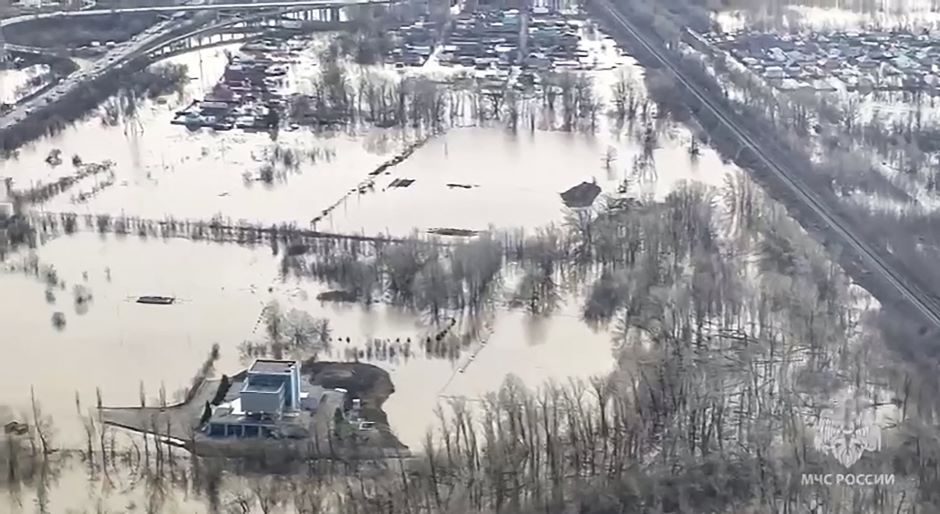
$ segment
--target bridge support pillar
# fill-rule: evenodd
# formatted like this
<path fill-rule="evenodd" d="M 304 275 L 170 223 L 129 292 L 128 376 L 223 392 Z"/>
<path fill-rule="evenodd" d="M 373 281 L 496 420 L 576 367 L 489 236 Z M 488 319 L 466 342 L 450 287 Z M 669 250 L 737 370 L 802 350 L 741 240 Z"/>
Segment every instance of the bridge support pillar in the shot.
<path fill-rule="evenodd" d="M 340 18 L 340 8 L 336 7 L 331 7 L 329 11 L 329 21 L 332 22 L 337 22 L 341 21 Z"/>

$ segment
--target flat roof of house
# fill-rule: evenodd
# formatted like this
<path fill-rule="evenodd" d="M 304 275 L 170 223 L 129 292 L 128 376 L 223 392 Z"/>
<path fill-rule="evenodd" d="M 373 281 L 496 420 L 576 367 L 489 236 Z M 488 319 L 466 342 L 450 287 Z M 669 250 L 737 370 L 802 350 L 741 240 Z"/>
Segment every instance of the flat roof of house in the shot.
<path fill-rule="evenodd" d="M 298 361 L 285 360 L 263 359 L 257 359 L 249 369 L 249 373 L 280 374 L 289 374 L 294 367 L 298 365 Z"/>
<path fill-rule="evenodd" d="M 241 390 L 244 394 L 246 392 L 275 394 L 280 392 L 284 387 L 284 383 L 276 384 L 260 384 L 252 383 L 250 380 L 245 382 Z"/>

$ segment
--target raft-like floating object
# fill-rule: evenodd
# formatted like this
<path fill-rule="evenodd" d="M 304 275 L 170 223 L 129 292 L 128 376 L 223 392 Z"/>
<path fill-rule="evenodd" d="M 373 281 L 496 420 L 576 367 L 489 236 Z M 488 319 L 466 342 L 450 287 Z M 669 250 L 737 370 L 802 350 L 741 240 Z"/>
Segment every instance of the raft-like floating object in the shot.
<path fill-rule="evenodd" d="M 177 300 L 173 297 L 155 296 L 140 296 L 136 301 L 136 303 L 144 304 L 165 305 L 169 305 L 173 304 Z"/>

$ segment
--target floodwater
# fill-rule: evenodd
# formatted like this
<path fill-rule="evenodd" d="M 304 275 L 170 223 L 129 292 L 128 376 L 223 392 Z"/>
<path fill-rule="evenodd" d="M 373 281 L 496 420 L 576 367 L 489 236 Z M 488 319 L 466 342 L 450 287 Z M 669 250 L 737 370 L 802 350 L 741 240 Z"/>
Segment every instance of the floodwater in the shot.
<path fill-rule="evenodd" d="M 35 251 L 41 264 L 54 266 L 66 288 L 54 290 L 55 302 L 50 304 L 43 281 L 9 268 L 26 258 L 23 252 L 9 256 L 0 279 L 0 326 L 7 373 L 0 375 L 0 404 L 12 418 L 28 420 L 30 388 L 56 425 L 55 446 L 79 448 L 85 438 L 74 401 L 78 393 L 84 410 L 94 405 L 97 388 L 106 405 L 138 405 L 141 385 L 151 405 L 162 387 L 171 402 L 188 384 L 215 342 L 222 348 L 217 373 L 240 370 L 239 344 L 260 335 L 259 314 L 271 299 L 329 320 L 334 336 L 363 342 L 374 339 L 418 338 L 429 331 L 427 320 L 391 307 L 325 304 L 314 299 L 326 287 L 306 280 L 281 280 L 271 248 L 81 233 L 49 240 Z M 193 78 L 182 95 L 145 102 L 134 121 L 108 127 L 96 116 L 21 150 L 17 159 L 0 162 L 0 176 L 11 176 L 20 189 L 73 173 L 72 154 L 87 162 L 114 160 L 115 184 L 82 203 L 71 199 L 93 185 L 83 183 L 41 206 L 43 211 L 207 219 L 215 215 L 268 223 L 295 222 L 302 225 L 341 198 L 417 135 L 393 130 L 365 130 L 355 134 L 323 135 L 302 130 L 281 132 L 278 145 L 327 152 L 333 157 L 303 164 L 271 185 L 245 181 L 243 175 L 256 173 L 274 142 L 264 133 L 193 131 L 169 124 L 174 112 L 202 95 L 223 72 L 226 48 L 189 53 L 173 60 L 187 64 Z M 490 128 L 456 128 L 433 139 L 376 184 L 375 192 L 350 196 L 317 227 L 343 232 L 407 234 L 416 228 L 444 227 L 482 229 L 489 226 L 533 228 L 562 220 L 565 212 L 558 193 L 583 181 L 595 181 L 607 192 L 613 192 L 642 150 L 632 138 L 615 135 L 603 120 L 597 135 Z M 390 371 L 396 390 L 385 405 L 393 429 L 405 443 L 416 448 L 435 421 L 434 406 L 453 396 L 474 400 L 498 388 L 511 373 L 533 388 L 550 379 L 586 378 L 608 372 L 614 364 L 609 332 L 589 328 L 578 318 L 580 299 L 572 296 L 549 318 L 535 319 L 521 312 L 500 310 L 490 322 L 485 340 L 476 341 L 455 361 L 426 356 L 417 344 L 411 358 L 372 362 Z M 687 151 L 689 132 L 674 126 L 662 136 L 654 153 L 655 171 L 637 186 L 642 193 L 661 198 L 683 179 L 719 185 L 730 170 L 709 148 L 692 160 Z M 81 486 L 87 480 L 80 464 L 65 470 L 51 491 L 53 513 L 66 505 L 93 508 L 102 488 Z M 121 511 L 140 497 L 137 489 L 110 488 L 108 506 Z M 76 283 L 87 286 L 94 297 L 87 309 L 75 309 L 71 290 Z M 166 512 L 199 512 L 206 507 L 181 490 L 175 507 Z M 141 295 L 176 296 L 181 302 L 168 306 L 138 305 L 132 300 Z M 11 496 L 11 512 L 30 512 L 35 492 L 27 489 L 17 504 Z M 54 168 L 44 161 L 52 149 L 60 149 L 65 163 Z M 387 188 L 393 178 L 415 179 L 409 188 Z M 65 314 L 66 326 L 58 330 L 51 322 L 54 312 Z M 610 84 L 614 71 L 596 72 L 598 84 Z M 639 80 L 643 73 L 630 63 L 622 64 Z M 602 164 L 606 155 L 614 155 L 610 172 Z M 448 183 L 470 185 L 470 189 L 448 187 Z"/>
<path fill-rule="evenodd" d="M 474 401 L 499 388 L 510 373 L 535 388 L 547 380 L 584 379 L 608 373 L 614 365 L 611 343 L 612 335 L 607 329 L 594 330 L 580 320 L 580 309 L 583 299 L 570 297 L 551 317 L 535 319 L 520 311 L 499 310 L 491 321 L 485 322 L 481 335 L 472 340 L 456 360 L 426 356 L 421 341 L 434 330 L 433 325 L 412 313 L 407 313 L 385 305 L 375 305 L 370 308 L 316 301 L 316 295 L 329 289 L 319 284 L 293 281 L 277 285 L 274 295 L 284 309 L 301 309 L 315 317 L 329 319 L 334 339 L 341 341 L 334 343 L 332 357 L 341 359 L 347 347 L 362 349 L 366 342 L 378 339 L 390 341 L 412 341 L 410 357 L 362 359 L 389 371 L 396 391 L 384 405 L 393 429 L 406 445 L 420 449 L 426 431 L 437 422 L 434 408 L 443 400 L 458 397 Z M 348 337 L 352 343 L 343 342 Z"/>
<path fill-rule="evenodd" d="M 355 134 L 313 134 L 304 130 L 280 132 L 276 144 L 266 133 L 196 131 L 169 124 L 175 112 L 203 95 L 224 71 L 226 47 L 198 51 L 172 60 L 187 65 L 192 79 L 182 95 L 170 95 L 143 105 L 135 121 L 108 127 L 96 116 L 21 150 L 17 159 L 0 163 L 0 175 L 14 178 L 14 188 L 27 188 L 74 173 L 70 157 L 77 154 L 85 162 L 115 161 L 115 184 L 78 203 L 75 197 L 94 188 L 94 183 L 78 186 L 44 204 L 45 211 L 136 216 L 153 219 L 174 218 L 208 219 L 216 215 L 262 223 L 294 222 L 303 227 L 368 177 L 368 173 L 420 136 L 397 129 L 368 129 Z M 563 205 L 558 194 L 583 181 L 596 181 L 607 193 L 616 191 L 642 149 L 636 141 L 609 127 L 602 115 L 599 131 L 593 135 L 521 129 L 515 134 L 503 129 L 455 129 L 434 139 L 379 181 L 378 187 L 400 177 L 416 179 L 412 186 L 351 196 L 317 225 L 318 229 L 357 233 L 406 235 L 414 229 L 441 227 L 484 229 L 489 226 L 534 228 L 563 218 Z M 642 192 L 662 198 L 681 180 L 696 180 L 717 185 L 722 181 L 726 165 L 708 148 L 693 162 L 685 150 L 690 136 L 684 128 L 675 127 L 654 152 L 656 179 L 640 184 Z M 296 170 L 286 170 L 274 184 L 245 180 L 245 173 L 254 178 L 276 146 L 329 156 L 304 160 Z M 623 69 L 641 83 L 642 71 L 629 60 L 618 69 L 594 72 L 599 96 L 607 97 L 617 72 Z M 602 58 L 616 59 L 610 39 L 598 38 L 589 42 Z M 304 73 L 313 73 L 311 64 L 302 62 L 290 77 L 296 88 L 304 89 Z M 65 164 L 50 166 L 45 159 L 54 148 L 61 151 Z M 616 156 L 611 170 L 606 169 L 603 161 L 610 151 Z M 451 188 L 447 184 L 480 186 L 471 189 Z"/>
<path fill-rule="evenodd" d="M 377 193 L 352 198 L 325 221 L 329 228 L 341 232 L 354 232 L 362 228 L 367 234 L 376 233 L 406 234 L 414 228 L 424 229 L 438 227 L 482 230 L 490 226 L 534 228 L 563 220 L 565 208 L 558 194 L 583 181 L 597 183 L 605 193 L 614 193 L 624 179 L 633 159 L 643 151 L 635 141 L 626 140 L 605 142 L 602 137 L 560 132 L 524 131 L 514 134 L 499 129 L 467 128 L 453 130 L 429 143 L 392 171 L 394 176 L 416 180 L 410 186 L 388 188 Z M 657 178 L 639 185 L 643 192 L 662 199 L 681 180 L 695 180 L 716 185 L 723 180 L 725 169 L 719 157 L 712 151 L 704 151 L 697 162 L 691 162 L 685 149 L 674 140 L 654 152 Z M 610 173 L 605 169 L 603 160 L 609 147 L 616 151 L 616 159 Z"/>
<path fill-rule="evenodd" d="M 181 96 L 170 95 L 155 102 L 145 102 L 136 120 L 115 126 L 107 126 L 95 115 L 55 136 L 20 150 L 18 159 L 0 162 L 0 176 L 13 177 L 15 189 L 27 188 L 74 173 L 70 158 L 76 154 L 85 162 L 99 162 L 109 159 L 115 162 L 116 184 L 83 203 L 73 203 L 73 197 L 92 188 L 93 184 L 80 186 L 44 205 L 45 211 L 53 211 L 136 216 L 161 219 L 168 215 L 183 218 L 207 219 L 219 213 L 228 217 L 268 223 L 293 221 L 304 224 L 355 185 L 398 149 L 398 134 L 377 130 L 354 138 L 341 133 L 332 137 L 313 138 L 309 133 L 282 132 L 277 140 L 280 146 L 334 155 L 330 161 L 306 162 L 270 188 L 259 182 L 246 183 L 243 174 L 248 173 L 255 177 L 275 145 L 268 134 L 237 131 L 215 133 L 207 129 L 196 132 L 169 123 L 177 110 L 184 108 L 194 99 L 201 98 L 223 72 L 225 63 L 224 47 L 184 55 L 172 61 L 187 65 L 193 78 Z M 54 167 L 44 162 L 52 149 L 61 150 L 65 164 Z"/>
<path fill-rule="evenodd" d="M 174 240 L 141 242 L 136 238 L 120 239 L 87 233 L 53 240 L 37 250 L 41 263 L 54 266 L 66 289 L 55 288 L 55 304 L 48 304 L 41 279 L 13 270 L 0 274 L 4 294 L 0 302 L 0 326 L 4 327 L 5 362 L 24 372 L 4 373 L 0 379 L 0 403 L 21 412 L 29 407 L 30 386 L 46 411 L 54 416 L 62 444 L 74 444 L 83 438 L 75 406 L 75 395 L 78 391 L 85 406 L 95 406 L 95 387 L 100 387 L 105 404 L 138 406 L 141 381 L 150 399 L 156 398 L 162 383 L 170 400 L 185 387 L 216 341 L 223 348 L 219 371 L 235 370 L 239 363 L 234 348 L 252 331 L 263 301 L 259 291 L 265 291 L 277 272 L 267 247 L 255 249 Z M 94 299 L 83 315 L 75 311 L 72 288 L 78 283 L 89 288 Z M 140 305 L 133 300 L 142 295 L 176 296 L 181 304 L 168 306 Z M 66 326 L 60 331 L 52 326 L 51 317 L 56 311 L 66 314 Z M 8 259 L 7 266 L 18 262 L 18 255 Z"/>
<path fill-rule="evenodd" d="M 76 392 L 81 397 L 83 413 L 93 406 L 98 388 L 106 405 L 138 405 L 141 383 L 150 405 L 156 404 L 161 386 L 170 402 L 179 397 L 216 341 L 222 347 L 217 372 L 234 372 L 242 366 L 237 346 L 243 341 L 261 337 L 260 312 L 267 302 L 277 299 L 285 310 L 300 308 L 315 317 L 329 319 L 334 338 L 350 337 L 354 347 L 374 339 L 414 339 L 412 357 L 386 361 L 369 361 L 389 371 L 396 390 L 385 405 L 393 429 L 404 443 L 419 449 L 425 432 L 436 424 L 435 406 L 449 397 L 463 397 L 472 401 L 498 388 L 510 373 L 534 387 L 548 379 L 586 378 L 610 372 L 613 362 L 609 333 L 591 330 L 577 318 L 577 303 L 572 303 L 550 319 L 533 320 L 521 312 L 502 311 L 495 317 L 485 345 L 474 344 L 456 361 L 426 356 L 417 341 L 432 328 L 418 316 L 383 305 L 363 306 L 319 302 L 314 298 L 326 287 L 304 280 L 278 279 L 276 259 L 267 245 L 256 248 L 179 240 L 146 240 L 82 233 L 53 240 L 38 249 L 42 264 L 53 264 L 66 289 L 55 291 L 56 303 L 48 304 L 40 279 L 10 270 L 0 275 L 4 295 L 0 301 L 0 326 L 4 326 L 4 361 L 9 367 L 0 380 L 0 403 L 14 419 L 30 421 L 30 389 L 34 390 L 43 412 L 54 419 L 54 445 L 63 448 L 81 448 L 85 436 L 75 404 Z M 91 493 L 84 484 L 86 468 L 78 462 L 64 470 L 52 489 L 51 511 L 72 501 L 93 505 L 102 494 L 115 509 L 143 494 L 137 484 L 124 492 L 94 484 Z M 94 298 L 84 315 L 76 313 L 71 294 L 72 285 L 81 283 L 89 288 Z M 177 296 L 179 303 L 168 306 L 140 305 L 132 300 L 142 294 Z M 203 510 L 180 490 L 178 512 L 198 512 Z M 53 311 L 66 313 L 66 327 L 58 331 L 50 322 Z M 341 358 L 343 343 L 334 343 L 334 356 Z M 19 261 L 21 254 L 8 259 L 9 266 Z M 32 491 L 25 489 L 27 505 Z"/>

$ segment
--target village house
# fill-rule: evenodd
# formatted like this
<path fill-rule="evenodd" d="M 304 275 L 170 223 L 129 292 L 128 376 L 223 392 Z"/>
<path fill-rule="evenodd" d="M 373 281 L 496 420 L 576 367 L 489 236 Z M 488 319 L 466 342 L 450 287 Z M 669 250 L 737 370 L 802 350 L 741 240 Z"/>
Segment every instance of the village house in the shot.
<path fill-rule="evenodd" d="M 781 88 L 800 89 L 806 85 L 816 90 L 847 89 L 876 90 L 926 90 L 932 92 L 937 90 L 935 77 L 940 76 L 940 32 L 897 30 L 868 32 L 836 31 L 825 34 L 811 32 L 799 34 L 782 34 L 742 31 L 736 34 L 709 34 L 704 37 L 706 44 L 726 51 L 747 68 Z"/>

